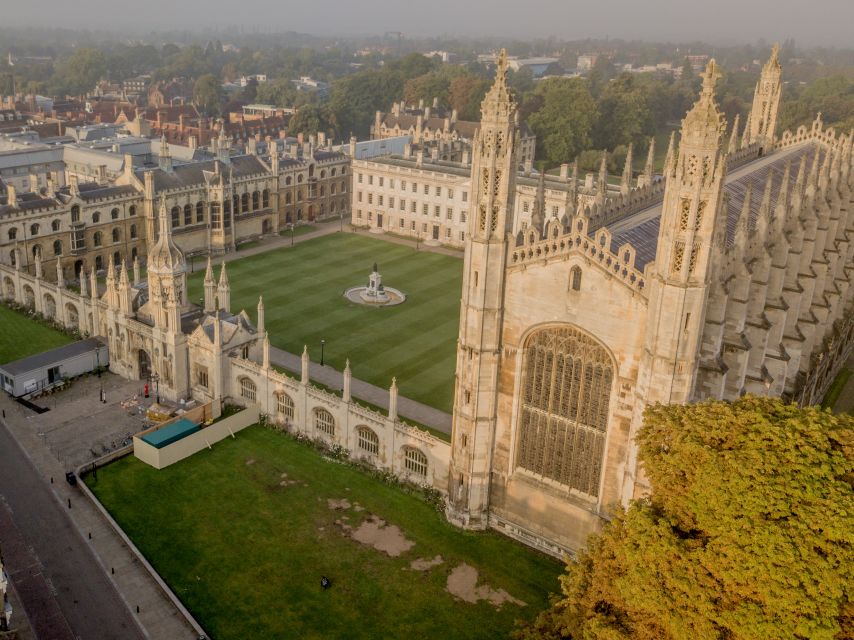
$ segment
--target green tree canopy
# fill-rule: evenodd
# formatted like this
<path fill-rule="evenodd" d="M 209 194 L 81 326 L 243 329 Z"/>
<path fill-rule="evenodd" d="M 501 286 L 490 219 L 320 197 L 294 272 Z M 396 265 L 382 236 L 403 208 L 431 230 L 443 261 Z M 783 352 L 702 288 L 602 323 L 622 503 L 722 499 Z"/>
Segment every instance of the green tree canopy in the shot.
<path fill-rule="evenodd" d="M 594 141 L 597 147 L 611 149 L 620 144 L 633 143 L 639 147 L 645 144 L 647 138 L 655 133 L 655 122 L 647 88 L 636 80 L 633 75 L 625 73 L 609 83 L 602 92 L 598 103 L 599 119 L 593 135 Z"/>
<path fill-rule="evenodd" d="M 539 82 L 534 92 L 542 106 L 528 117 L 528 123 L 537 136 L 540 157 L 552 165 L 570 161 L 591 144 L 590 134 L 596 120 L 596 106 L 584 80 L 580 78 L 549 78 Z"/>
<path fill-rule="evenodd" d="M 218 113 L 221 100 L 221 85 L 218 79 L 211 74 L 206 74 L 199 77 L 194 84 L 193 93 L 193 98 L 196 106 L 207 114 L 212 115 Z"/>
<path fill-rule="evenodd" d="M 459 120 L 479 121 L 481 116 L 480 110 L 483 99 L 491 85 L 490 80 L 471 74 L 466 74 L 454 78 L 450 84 L 448 94 L 448 102 L 451 108 L 457 110 Z"/>
<path fill-rule="evenodd" d="M 314 104 L 306 104 L 298 109 L 296 113 L 291 118 L 288 124 L 288 135 L 295 136 L 300 133 L 308 135 L 314 134 L 320 131 L 324 132 L 334 137 L 336 133 L 329 113 L 325 106 Z"/>
<path fill-rule="evenodd" d="M 640 456 L 652 488 L 651 494 L 614 518 L 570 564 L 562 582 L 563 598 L 517 637 L 582 640 L 771 640 L 851 638 L 854 552 L 854 420 L 814 407 L 803 409 L 776 400 L 749 396 L 732 403 L 711 401 L 687 406 L 655 406 L 647 409 L 638 440 Z"/>
<path fill-rule="evenodd" d="M 73 95 L 82 95 L 94 89 L 97 82 L 105 77 L 107 69 L 106 58 L 100 50 L 92 48 L 82 48 L 77 50 L 68 58 L 59 65 L 54 79 L 54 83 L 58 93 L 65 93 Z"/>

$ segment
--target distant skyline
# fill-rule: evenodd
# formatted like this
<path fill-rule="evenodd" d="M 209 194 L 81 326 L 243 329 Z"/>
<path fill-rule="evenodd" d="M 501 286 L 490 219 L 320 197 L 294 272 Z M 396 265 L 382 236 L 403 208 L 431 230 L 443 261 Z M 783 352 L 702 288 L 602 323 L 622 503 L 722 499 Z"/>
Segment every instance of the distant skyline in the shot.
<path fill-rule="evenodd" d="M 243 0 L 236 2 L 221 0 L 148 0 L 129 11 L 127 6 L 96 0 L 42 0 L 37 3 L 11 3 L 3 9 L 3 26 L 19 26 L 105 29 L 120 32 L 160 31 L 239 27 L 247 31 L 295 31 L 322 36 L 369 36 L 397 30 L 410 37 L 445 36 L 488 36 L 521 39 L 553 36 L 565 40 L 606 37 L 652 41 L 705 41 L 725 44 L 754 43 L 761 38 L 771 42 L 793 38 L 802 45 L 852 46 L 851 26 L 854 21 L 854 0 L 654 0 L 615 0 L 597 4 L 575 0 L 529 0 L 522 2 L 507 0 L 433 0 L 424 4 L 411 4 L 403 0 L 312 0 L 304 3 L 291 0 Z"/>

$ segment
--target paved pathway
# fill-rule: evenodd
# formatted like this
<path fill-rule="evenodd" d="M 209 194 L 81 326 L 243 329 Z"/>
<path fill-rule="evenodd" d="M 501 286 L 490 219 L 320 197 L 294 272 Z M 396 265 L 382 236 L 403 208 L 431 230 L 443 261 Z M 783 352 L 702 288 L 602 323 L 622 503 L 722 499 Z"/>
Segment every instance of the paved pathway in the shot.
<path fill-rule="evenodd" d="M 127 432 L 134 432 L 138 423 L 119 403 L 135 393 L 141 383 L 125 381 L 113 374 L 105 374 L 102 378 L 86 377 L 41 404 L 52 409 L 38 416 L 10 399 L 6 394 L 0 395 L 0 405 L 6 416 L 0 435 L 12 436 L 19 444 L 0 442 L 0 493 L 12 508 L 15 525 L 35 552 L 59 594 L 72 592 L 72 613 L 89 608 L 87 618 L 96 622 L 113 611 L 115 616 L 137 621 L 129 631 L 114 636 L 107 625 L 83 632 L 60 599 L 59 605 L 76 635 L 82 638 L 149 638 L 153 640 L 190 640 L 198 637 L 190 625 L 160 589 L 154 580 L 91 502 L 64 481 L 64 472 L 82 462 L 81 458 L 92 459 L 91 447 L 99 455 Z M 64 527 L 42 523 L 41 528 L 33 528 L 51 503 L 65 521 Z M 66 551 L 70 548 L 81 554 L 73 571 L 63 570 Z M 42 554 L 36 540 L 41 544 L 57 545 L 64 552 L 57 557 Z M 80 579 L 91 586 L 96 595 L 78 595 L 75 586 Z M 7 460 L 19 465 L 26 463 L 32 472 L 27 476 L 21 475 Z M 29 498 L 40 493 L 48 496 L 47 505 L 40 505 Z M 99 402 L 99 390 L 103 383 L 109 403 L 105 405 Z M 26 499 L 14 504 L 12 496 L 20 494 Z M 19 592 L 25 608 L 29 609 L 24 593 Z M 69 498 L 73 508 L 66 508 Z"/>
<path fill-rule="evenodd" d="M 9 433 L 5 422 L 0 421 L 0 484 L 4 501 L 0 510 L 0 533 L 4 541 L 4 554 L 10 576 L 38 638 L 63 640 L 76 638 L 139 639 L 145 638 L 118 593 L 98 564 L 90 548 L 74 527 L 67 513 L 51 493 L 50 487 Z M 71 508 L 79 507 L 83 501 L 75 497 Z"/>
<path fill-rule="evenodd" d="M 452 415 L 404 397 L 398 396 L 398 414 L 402 417 L 411 419 L 447 434 L 451 433 Z M 389 404 L 389 394 L 388 390 L 354 378 L 351 382 L 351 393 L 354 398 L 361 399 L 381 407 L 387 411 Z M 343 373 L 327 365 L 322 366 L 318 363 L 312 362 L 309 368 L 309 378 L 339 391 L 343 386 Z M 270 351 L 270 362 L 299 376 L 301 371 L 301 357 L 271 346 Z"/>

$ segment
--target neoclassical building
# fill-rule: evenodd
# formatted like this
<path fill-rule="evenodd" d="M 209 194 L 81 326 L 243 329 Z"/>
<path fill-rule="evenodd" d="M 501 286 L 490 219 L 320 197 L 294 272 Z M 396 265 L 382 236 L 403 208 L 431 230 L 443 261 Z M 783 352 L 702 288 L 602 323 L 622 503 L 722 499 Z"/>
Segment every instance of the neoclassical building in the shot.
<path fill-rule="evenodd" d="M 650 206 L 607 213 L 594 207 L 569 215 L 554 215 L 539 203 L 525 230 L 516 224 L 517 107 L 505 81 L 506 60 L 502 55 L 497 80 L 484 100 L 481 126 L 474 142 L 465 252 L 450 468 L 448 518 L 459 525 L 475 529 L 492 527 L 553 553 L 579 548 L 617 504 L 625 504 L 648 490 L 634 441 L 645 407 L 654 403 L 687 403 L 709 398 L 734 399 L 745 393 L 779 396 L 804 404 L 817 403 L 854 347 L 854 288 L 850 285 L 854 258 L 854 211 L 851 187 L 851 137 L 824 128 L 820 120 L 776 139 L 774 129 L 780 97 L 780 71 L 776 47 L 764 68 L 742 145 L 724 141 L 725 122 L 713 95 L 719 72 L 714 60 L 706 67 L 701 95 L 683 121 L 678 141 L 672 139 L 665 166 L 663 196 Z"/>

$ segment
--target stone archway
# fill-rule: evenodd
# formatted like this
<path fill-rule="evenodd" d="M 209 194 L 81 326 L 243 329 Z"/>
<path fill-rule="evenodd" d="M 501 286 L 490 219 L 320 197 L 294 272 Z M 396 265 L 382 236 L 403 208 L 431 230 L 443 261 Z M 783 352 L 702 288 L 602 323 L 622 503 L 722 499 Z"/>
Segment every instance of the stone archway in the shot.
<path fill-rule="evenodd" d="M 8 299 L 15 300 L 15 286 L 14 282 L 10 277 L 6 276 L 3 282 L 3 293 Z"/>
<path fill-rule="evenodd" d="M 76 306 L 70 302 L 65 305 L 65 313 L 67 326 L 82 331 L 82 329 L 80 326 L 80 318 L 78 310 Z"/>
<path fill-rule="evenodd" d="M 24 306 L 35 310 L 35 295 L 34 291 L 30 285 L 24 285 L 23 290 L 23 300 Z"/>
<path fill-rule="evenodd" d="M 151 363 L 151 359 L 148 353 L 143 349 L 138 349 L 138 378 L 141 380 L 149 378 L 152 372 Z"/>
<path fill-rule="evenodd" d="M 45 294 L 43 300 L 43 316 L 47 319 L 52 320 L 56 320 L 56 303 L 52 295 L 48 294 Z"/>

